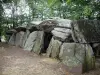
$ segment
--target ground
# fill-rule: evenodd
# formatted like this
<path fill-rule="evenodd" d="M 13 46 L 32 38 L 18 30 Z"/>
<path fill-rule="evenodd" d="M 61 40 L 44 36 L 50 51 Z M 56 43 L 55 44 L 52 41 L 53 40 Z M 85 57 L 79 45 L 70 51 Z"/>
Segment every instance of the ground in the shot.
<path fill-rule="evenodd" d="M 58 61 L 54 59 L 43 57 L 45 56 L 39 56 L 35 54 L 32 52 L 25 51 L 18 47 L 7 45 L 9 44 L 5 44 L 1 43 L 3 44 L 0 43 L 0 75 L 74 75 L 68 72 L 67 71 L 65 67 Z M 94 71 L 92 71 L 88 73 L 82 74 L 85 75 L 100 75 L 100 70 L 99 68 Z"/>
<path fill-rule="evenodd" d="M 26 51 L 25 51 L 20 48 L 13 46 L 9 46 L 5 44 L 2 44 L 4 45 L 0 47 L 0 73 L 1 73 L 0 75 L 66 75 L 66 71 L 62 68 L 62 66 L 57 60 L 43 57 L 43 56 L 41 57 L 33 53 Z"/>

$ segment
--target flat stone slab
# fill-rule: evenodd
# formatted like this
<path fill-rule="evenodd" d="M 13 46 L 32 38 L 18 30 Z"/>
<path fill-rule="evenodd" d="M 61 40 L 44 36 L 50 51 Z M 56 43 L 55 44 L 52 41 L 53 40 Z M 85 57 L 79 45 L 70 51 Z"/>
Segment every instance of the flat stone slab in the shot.
<path fill-rule="evenodd" d="M 52 30 L 52 32 L 53 36 L 57 37 L 64 41 L 66 39 L 66 37 L 67 39 L 70 34 L 70 30 L 68 28 L 68 32 L 64 32 L 56 30 Z M 67 29 L 66 28 L 66 30 L 67 30 Z"/>

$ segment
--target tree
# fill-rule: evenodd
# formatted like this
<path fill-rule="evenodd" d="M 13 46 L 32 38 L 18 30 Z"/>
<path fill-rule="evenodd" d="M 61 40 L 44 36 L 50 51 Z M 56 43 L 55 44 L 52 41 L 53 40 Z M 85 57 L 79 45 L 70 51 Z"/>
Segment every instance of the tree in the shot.
<path fill-rule="evenodd" d="M 99 13 L 100 15 L 99 9 L 100 11 L 100 0 L 48 0 L 48 4 L 49 4 L 51 9 L 54 9 L 52 11 L 56 10 L 56 11 L 61 14 L 59 16 L 63 15 L 63 18 L 76 19 L 86 19 L 84 18 L 91 19 L 99 19 L 100 17 Z"/>
<path fill-rule="evenodd" d="M 3 12 L 2 1 L 0 0 L 0 41 L 1 43 L 1 38 L 2 26 L 2 14 Z"/>

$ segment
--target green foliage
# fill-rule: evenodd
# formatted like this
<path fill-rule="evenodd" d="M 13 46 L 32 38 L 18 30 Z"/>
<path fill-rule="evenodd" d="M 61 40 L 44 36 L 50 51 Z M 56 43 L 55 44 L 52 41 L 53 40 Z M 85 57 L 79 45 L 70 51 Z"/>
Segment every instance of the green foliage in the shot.
<path fill-rule="evenodd" d="M 63 18 L 76 19 L 85 19 L 83 18 L 94 19 L 96 18 L 99 19 L 97 18 L 100 13 L 99 11 L 100 9 L 100 1 L 98 0 L 48 0 L 48 5 L 51 5 L 51 9 L 56 7 L 56 6 L 59 8 L 53 9 L 53 11 L 57 10 L 62 16 L 63 14 Z M 56 5 L 55 3 L 56 1 Z M 96 12 L 96 16 L 95 14 Z"/>
<path fill-rule="evenodd" d="M 71 4 L 71 0 L 66 0 L 67 2 L 67 4 Z"/>
<path fill-rule="evenodd" d="M 2 0 L 3 3 L 11 3 L 13 1 L 11 0 Z"/>
<path fill-rule="evenodd" d="M 84 9 L 83 14 L 86 16 L 90 16 L 92 12 L 92 8 L 88 6 L 85 6 Z"/>

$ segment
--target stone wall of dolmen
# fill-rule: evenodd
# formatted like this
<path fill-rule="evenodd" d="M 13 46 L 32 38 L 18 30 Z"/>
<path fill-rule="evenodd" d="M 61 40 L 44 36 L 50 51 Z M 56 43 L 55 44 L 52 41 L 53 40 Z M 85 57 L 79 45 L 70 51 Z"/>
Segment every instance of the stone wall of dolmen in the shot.
<path fill-rule="evenodd" d="M 8 43 L 12 45 L 19 46 L 23 48 L 23 49 L 28 51 L 32 51 L 37 54 L 41 54 L 41 51 L 43 47 L 44 42 L 44 38 L 45 32 L 53 34 L 52 35 L 51 40 L 48 47 L 46 51 L 46 57 L 49 57 L 58 59 L 64 64 L 68 67 L 71 72 L 78 72 L 74 70 L 77 69 L 78 69 L 80 73 L 82 73 L 90 70 L 95 68 L 95 56 L 93 55 L 99 55 L 99 51 L 100 33 L 100 21 L 94 20 L 82 20 L 74 21 L 66 19 L 59 19 L 55 20 L 47 20 L 42 22 L 38 25 L 28 25 L 27 27 L 23 27 L 22 26 L 22 31 L 20 26 L 19 28 L 19 32 L 17 27 L 14 29 L 18 32 L 14 32 L 10 38 Z M 26 30 L 23 31 L 23 28 L 25 29 L 26 28 Z"/>

